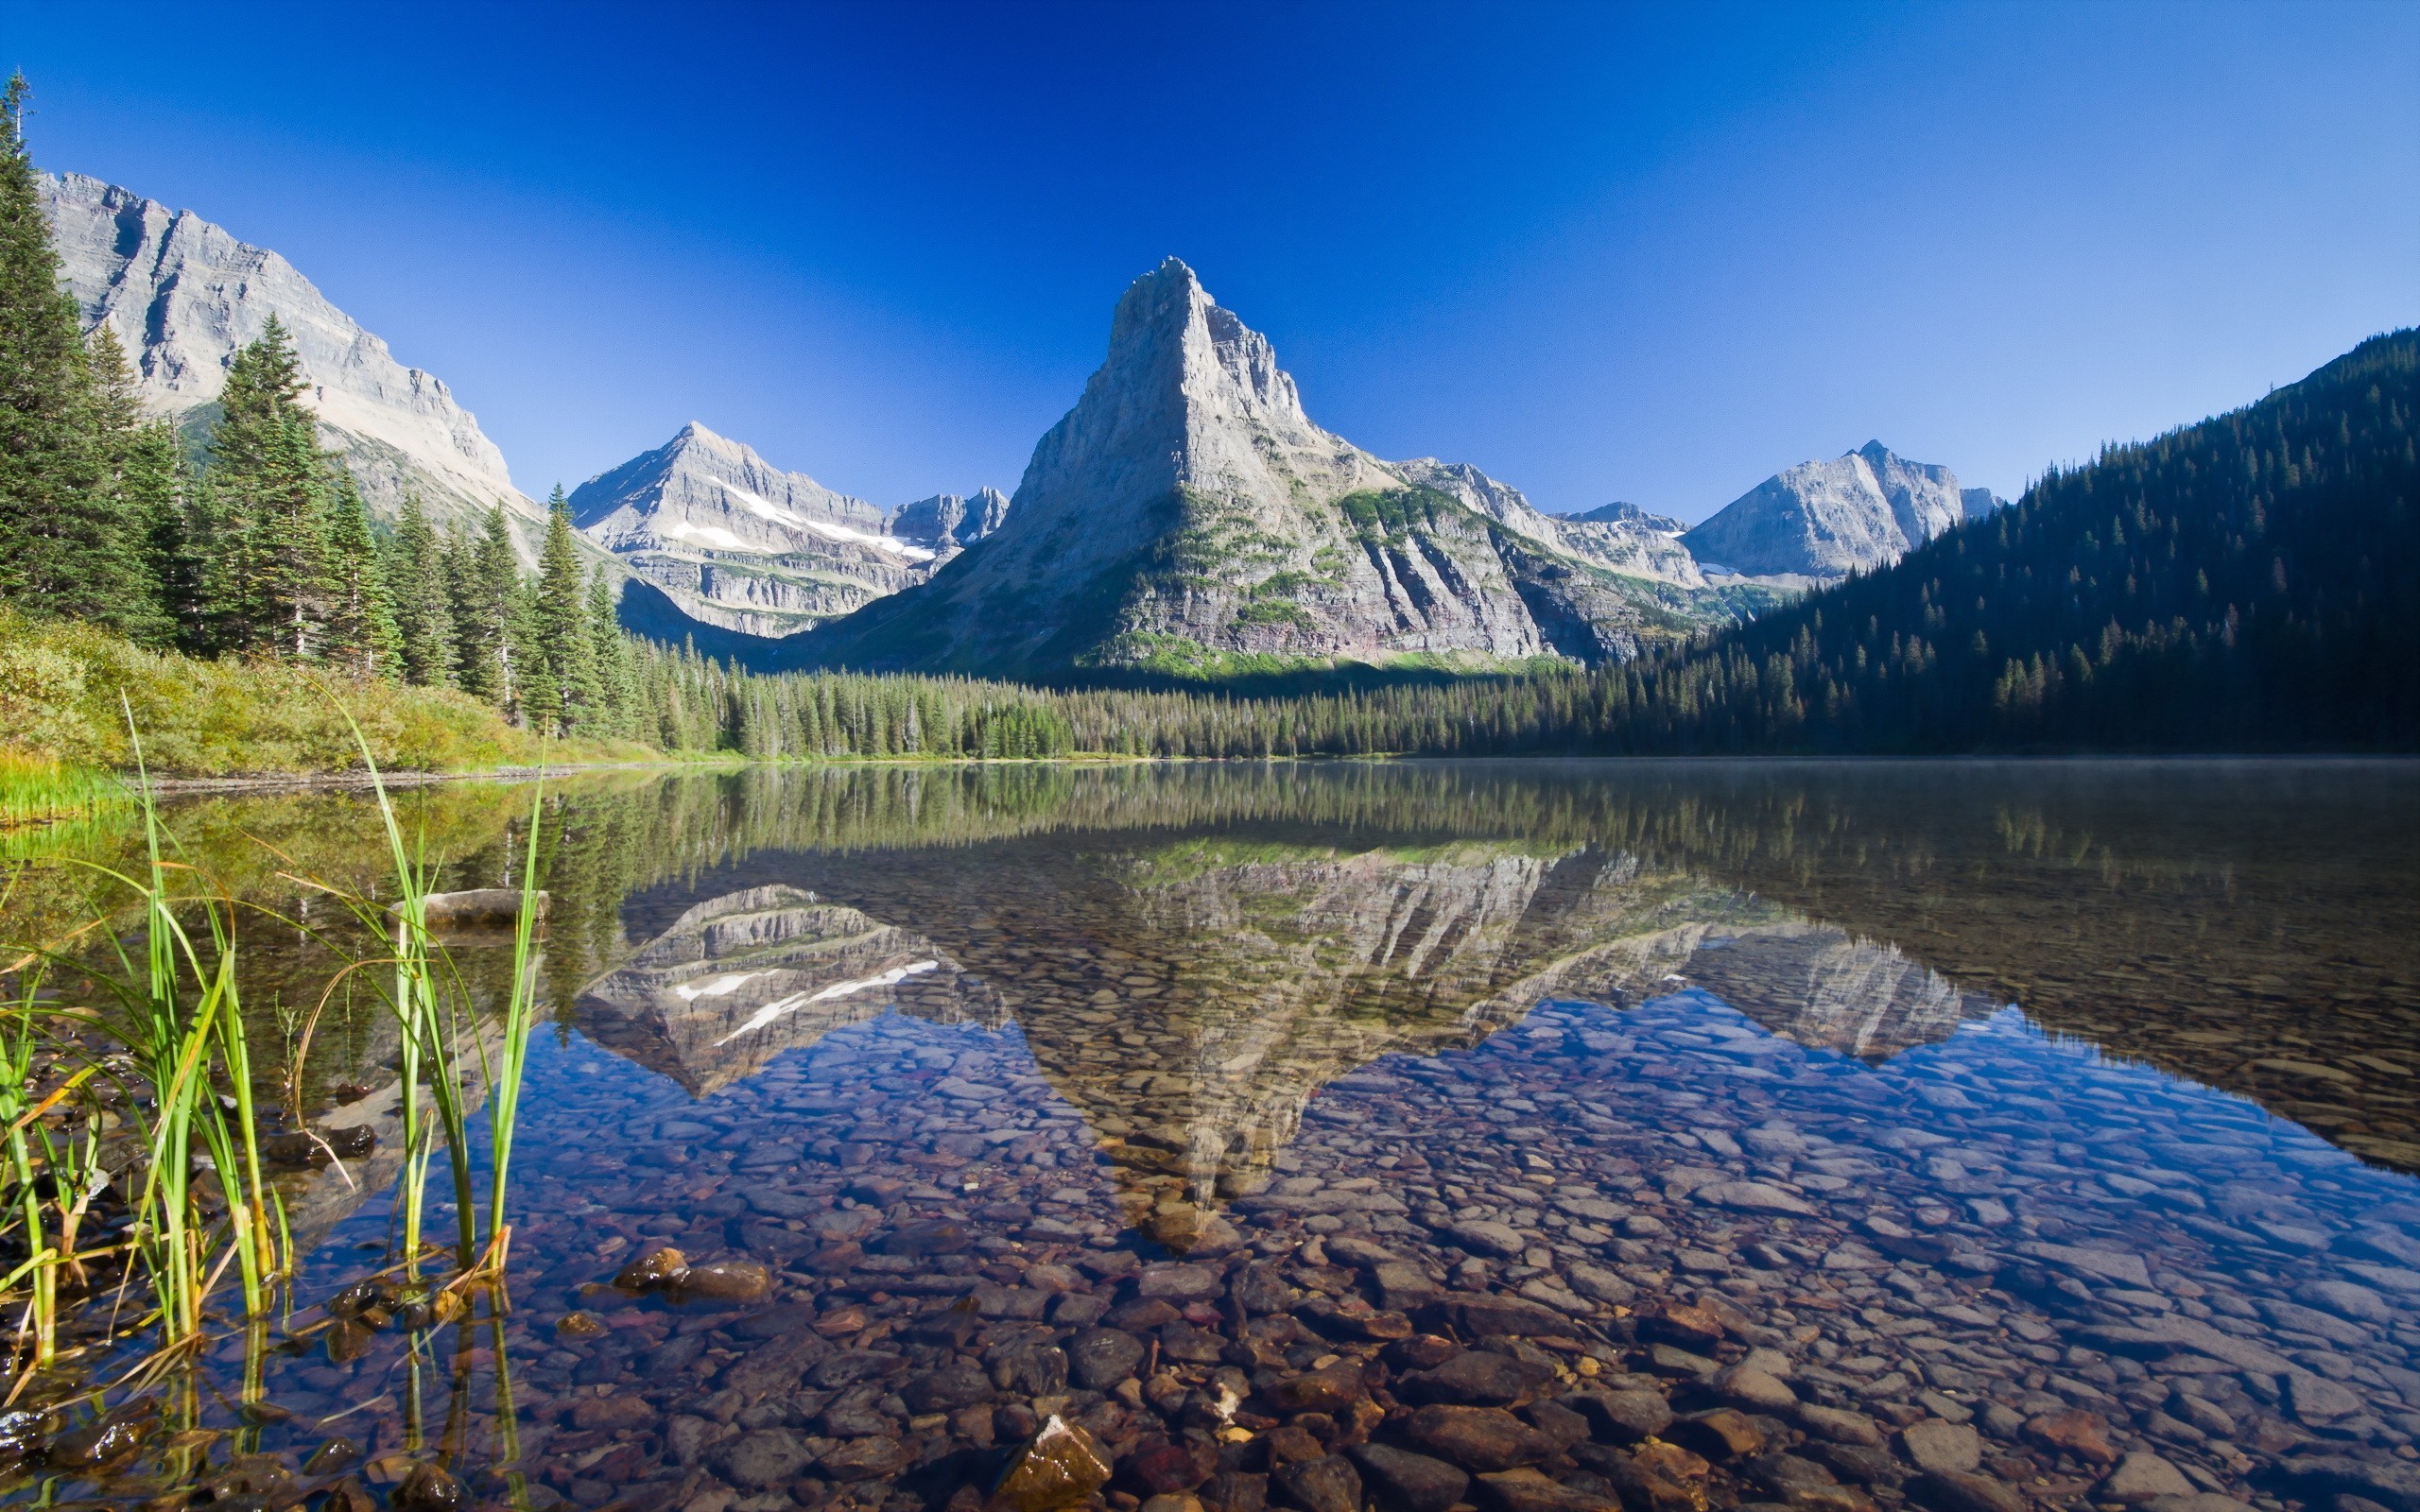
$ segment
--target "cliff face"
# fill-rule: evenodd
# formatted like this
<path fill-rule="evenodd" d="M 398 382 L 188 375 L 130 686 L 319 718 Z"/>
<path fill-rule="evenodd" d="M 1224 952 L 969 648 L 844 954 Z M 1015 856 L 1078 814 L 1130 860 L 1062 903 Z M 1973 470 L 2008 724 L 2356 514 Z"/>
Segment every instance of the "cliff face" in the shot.
<path fill-rule="evenodd" d="M 634 576 L 660 589 L 684 615 L 702 624 L 765 638 L 786 638 L 927 579 L 939 566 L 996 528 L 1007 514 L 1008 500 L 994 490 L 981 489 L 975 496 L 939 495 L 890 510 L 825 488 L 807 475 L 777 469 L 749 447 L 690 421 L 667 443 L 585 482 L 571 496 L 574 523 L 592 542 L 615 556 Z M 631 625 L 643 633 L 665 633 L 653 625 Z"/>
<path fill-rule="evenodd" d="M 918 587 L 818 631 L 813 653 L 827 664 L 1030 675 L 1087 667 L 1213 671 L 1238 655 L 1383 660 L 1412 652 L 1502 660 L 1551 655 L 1590 662 L 1634 654 L 1643 638 L 1678 633 L 1688 621 L 1649 585 L 1606 570 L 1564 548 L 1555 524 L 1484 475 L 1434 463 L 1390 464 L 1315 425 L 1267 340 L 1213 301 L 1186 266 L 1172 258 L 1128 288 L 1114 318 L 1107 357 L 1078 404 L 1038 444 L 1001 529 Z"/>
<path fill-rule="evenodd" d="M 785 637 L 923 580 L 938 556 L 929 546 L 891 535 L 880 507 L 827 490 L 809 476 L 777 470 L 751 449 L 691 421 L 666 444 L 585 482 L 570 496 L 574 524 L 591 541 L 614 555 L 633 576 L 661 589 L 684 613 L 702 623 L 763 637 Z"/>
<path fill-rule="evenodd" d="M 500 503 L 515 517 L 526 546 L 544 522 L 543 509 L 513 488 L 502 455 L 440 378 L 398 362 L 382 339 L 361 328 L 278 253 L 249 245 L 201 217 L 77 173 L 38 179 L 65 280 L 88 331 L 107 323 L 129 353 L 147 412 L 193 424 L 208 419 L 236 350 L 259 337 L 272 314 L 288 329 L 312 388 L 307 400 L 320 418 L 322 444 L 343 453 L 373 511 L 392 519 L 407 491 L 417 491 L 440 521 L 464 521 Z"/>
<path fill-rule="evenodd" d="M 1806 462 L 1772 477 L 1681 538 L 1703 566 L 1747 576 L 1787 576 L 1827 581 L 1887 565 L 1952 526 L 1996 507 L 1988 490 L 1964 490 L 1947 467 L 1907 461 L 1875 440 L 1834 460 Z"/>

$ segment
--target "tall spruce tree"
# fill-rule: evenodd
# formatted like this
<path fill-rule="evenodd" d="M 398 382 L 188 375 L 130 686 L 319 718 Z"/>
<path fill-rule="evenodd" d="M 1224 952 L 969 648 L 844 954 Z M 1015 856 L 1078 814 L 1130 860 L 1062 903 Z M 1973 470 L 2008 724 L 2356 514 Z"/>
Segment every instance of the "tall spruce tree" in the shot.
<path fill-rule="evenodd" d="M 357 679 L 394 675 L 399 670 L 400 642 L 378 548 L 366 507 L 351 472 L 331 457 L 323 534 L 327 549 L 325 566 L 328 588 L 320 654 Z"/>
<path fill-rule="evenodd" d="M 404 680 L 416 685 L 449 686 L 455 681 L 454 613 L 446 545 L 434 527 L 417 492 L 406 493 L 402 514 L 389 545 L 387 576 L 400 642 L 401 669 Z"/>
<path fill-rule="evenodd" d="M 639 696 L 637 668 L 630 642 L 620 629 L 609 569 L 601 563 L 591 577 L 587 601 L 588 633 L 595 665 L 602 717 L 598 732 L 618 738 L 630 738 L 634 732 L 635 711 Z"/>
<path fill-rule="evenodd" d="M 103 323 L 87 337 L 87 363 L 92 385 L 91 437 L 98 490 L 112 528 L 88 558 L 88 582 L 117 589 L 112 602 L 92 606 L 83 611 L 148 646 L 165 647 L 175 644 L 176 626 L 168 600 L 166 576 L 178 566 L 165 554 L 182 536 L 182 499 L 177 460 L 160 447 L 165 421 L 145 421 L 133 373 L 114 330 Z"/>
<path fill-rule="evenodd" d="M 95 440 L 95 407 L 77 305 L 59 286 L 59 266 L 41 205 L 35 169 L 21 129 L 28 87 L 20 73 L 0 93 L 0 596 L 57 614 L 102 615 L 127 601 L 134 559 L 129 538 L 103 481 Z"/>
<path fill-rule="evenodd" d="M 319 656 L 340 587 L 328 537 L 330 472 L 317 445 L 315 421 L 301 400 L 305 386 L 297 357 L 283 325 L 272 315 L 260 337 L 236 352 L 220 400 L 221 416 L 210 438 L 207 471 L 210 524 L 204 587 L 216 649 L 309 659 Z"/>
<path fill-rule="evenodd" d="M 548 733 L 559 733 L 596 717 L 598 689 L 583 574 L 578 556 L 567 500 L 559 483 L 548 500 L 548 525 L 528 603 L 530 657 L 528 683 L 528 712 L 531 727 Z"/>
<path fill-rule="evenodd" d="M 476 536 L 457 536 L 448 554 L 456 644 L 455 678 L 458 687 L 510 713 L 520 698 L 516 620 L 520 617 L 519 572 L 507 519 L 500 505 L 491 507 Z"/>

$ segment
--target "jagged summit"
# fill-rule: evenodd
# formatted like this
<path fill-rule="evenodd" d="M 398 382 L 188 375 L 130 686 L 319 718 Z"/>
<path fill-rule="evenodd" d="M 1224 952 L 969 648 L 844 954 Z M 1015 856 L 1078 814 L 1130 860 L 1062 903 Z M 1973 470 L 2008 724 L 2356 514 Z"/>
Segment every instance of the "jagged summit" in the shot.
<path fill-rule="evenodd" d="M 1805 462 L 1774 475 L 1690 531 L 1683 540 L 1703 564 L 1738 574 L 1827 580 L 1881 567 L 1993 505 L 1988 490 L 1963 490 L 1949 468 L 1902 459 L 1877 439 L 1831 460 Z"/>
<path fill-rule="evenodd" d="M 1513 491 L 1471 469 L 1443 463 L 1390 464 L 1312 423 L 1269 340 L 1215 301 L 1187 265 L 1172 256 L 1126 287 L 1115 304 L 1105 356 L 1072 409 L 1038 442 L 1001 530 L 923 585 L 817 631 L 811 653 L 826 664 L 1049 676 L 1078 667 L 1209 672 L 1242 657 L 1386 659 L 1409 653 L 1466 654 L 1498 661 L 1553 654 L 1591 661 L 1629 653 L 1646 618 L 1637 580 L 1600 571 L 1559 545 L 1557 530 Z"/>

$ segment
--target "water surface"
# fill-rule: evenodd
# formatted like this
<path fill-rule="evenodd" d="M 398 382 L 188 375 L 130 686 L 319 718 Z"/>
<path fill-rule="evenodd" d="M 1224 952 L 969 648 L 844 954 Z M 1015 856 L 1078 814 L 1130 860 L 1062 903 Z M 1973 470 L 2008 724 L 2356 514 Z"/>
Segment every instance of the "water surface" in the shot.
<path fill-rule="evenodd" d="M 856 768 L 572 782 L 547 806 L 550 1037 L 534 1052 L 519 1153 L 511 1314 L 503 1324 L 298 1344 L 267 1366 L 268 1415 L 216 1406 L 235 1448 L 301 1458 L 334 1435 L 354 1441 L 381 1495 L 416 1461 L 438 1459 L 484 1498 L 714 1508 L 950 1503 L 1054 1413 L 1085 1426 L 1117 1465 L 1110 1496 L 1187 1493 L 1228 1512 L 1327 1494 L 1287 1462 L 1374 1440 L 1454 1458 L 1413 1410 L 1424 1398 L 1518 1407 L 1554 1496 L 1654 1505 L 1642 1469 L 1712 1505 L 1914 1501 L 1977 1512 L 1997 1492 L 2051 1505 L 2199 1494 L 2317 1505 L 2344 1493 L 2420 1512 L 2420 768 L 2361 763 L 1467 764 Z M 371 1124 L 382 1153 L 361 1168 L 290 1177 L 289 1208 L 314 1248 L 296 1300 L 316 1302 L 381 1261 L 390 1234 L 394 1036 L 371 1005 L 337 1003 L 301 1075 L 322 1125 Z M 168 821 L 230 885 L 299 922 L 313 904 L 283 873 L 375 885 L 374 816 L 356 797 L 322 795 L 182 803 Z M 406 800 L 459 885 L 510 885 L 527 792 L 458 785 Z M 282 1069 L 333 957 L 299 931 L 248 933 L 257 1061 Z M 766 1295 L 721 1301 L 604 1287 L 631 1259 L 669 1244 L 691 1262 L 762 1264 Z M 1642 1452 L 1617 1425 L 1540 1404 L 1601 1390 L 1652 1391 L 1685 1418 Z M 84 873 L 45 862 L 20 885 L 7 934 L 36 935 L 76 916 Z M 1513 1389 L 1441 1384 L 1401 1335 L 1418 1331 L 1509 1363 Z M 141 1463 L 112 1486 L 51 1479 L 49 1494 L 138 1499 L 162 1474 Z M 1359 1364 L 1351 1404 L 1288 1383 Z M 1477 1482 L 1467 1497 L 1529 1512 L 1545 1492 Z M 1753 1446 L 1685 1416 L 1727 1405 L 1746 1414 Z M 502 953 L 472 951 L 466 971 L 492 993 Z M 102 832 L 55 841 L 103 857 L 127 840 Z M 1358 1495 L 1405 1504 L 1366 1462 Z M 232 1396 L 243 1348 L 213 1356 Z"/>

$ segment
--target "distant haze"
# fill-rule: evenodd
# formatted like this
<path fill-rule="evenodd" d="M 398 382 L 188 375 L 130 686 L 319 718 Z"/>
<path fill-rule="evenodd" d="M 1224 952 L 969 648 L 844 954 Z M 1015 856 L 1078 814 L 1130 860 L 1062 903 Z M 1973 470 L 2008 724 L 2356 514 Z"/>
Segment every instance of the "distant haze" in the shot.
<path fill-rule="evenodd" d="M 2420 311 L 2420 7 L 2164 7 L 1472 8 L 458 9 L 247 10 L 241 22 L 174 9 L 121 28 L 78 7 L 9 7 L 8 57 L 36 86 L 27 129 L 40 165 L 119 183 L 280 252 L 406 364 L 441 376 L 534 496 L 652 449 L 692 418 L 846 495 L 888 503 L 1017 484 L 1034 443 L 1080 397 L 1119 290 L 1172 252 L 1270 335 L 1314 402 L 1310 419 L 1386 456 L 1465 459 L 1557 513 L 1622 501 L 1695 523 L 1782 469 L 1880 438 L 2011 498 L 2043 467 L 2242 403 Z"/>

